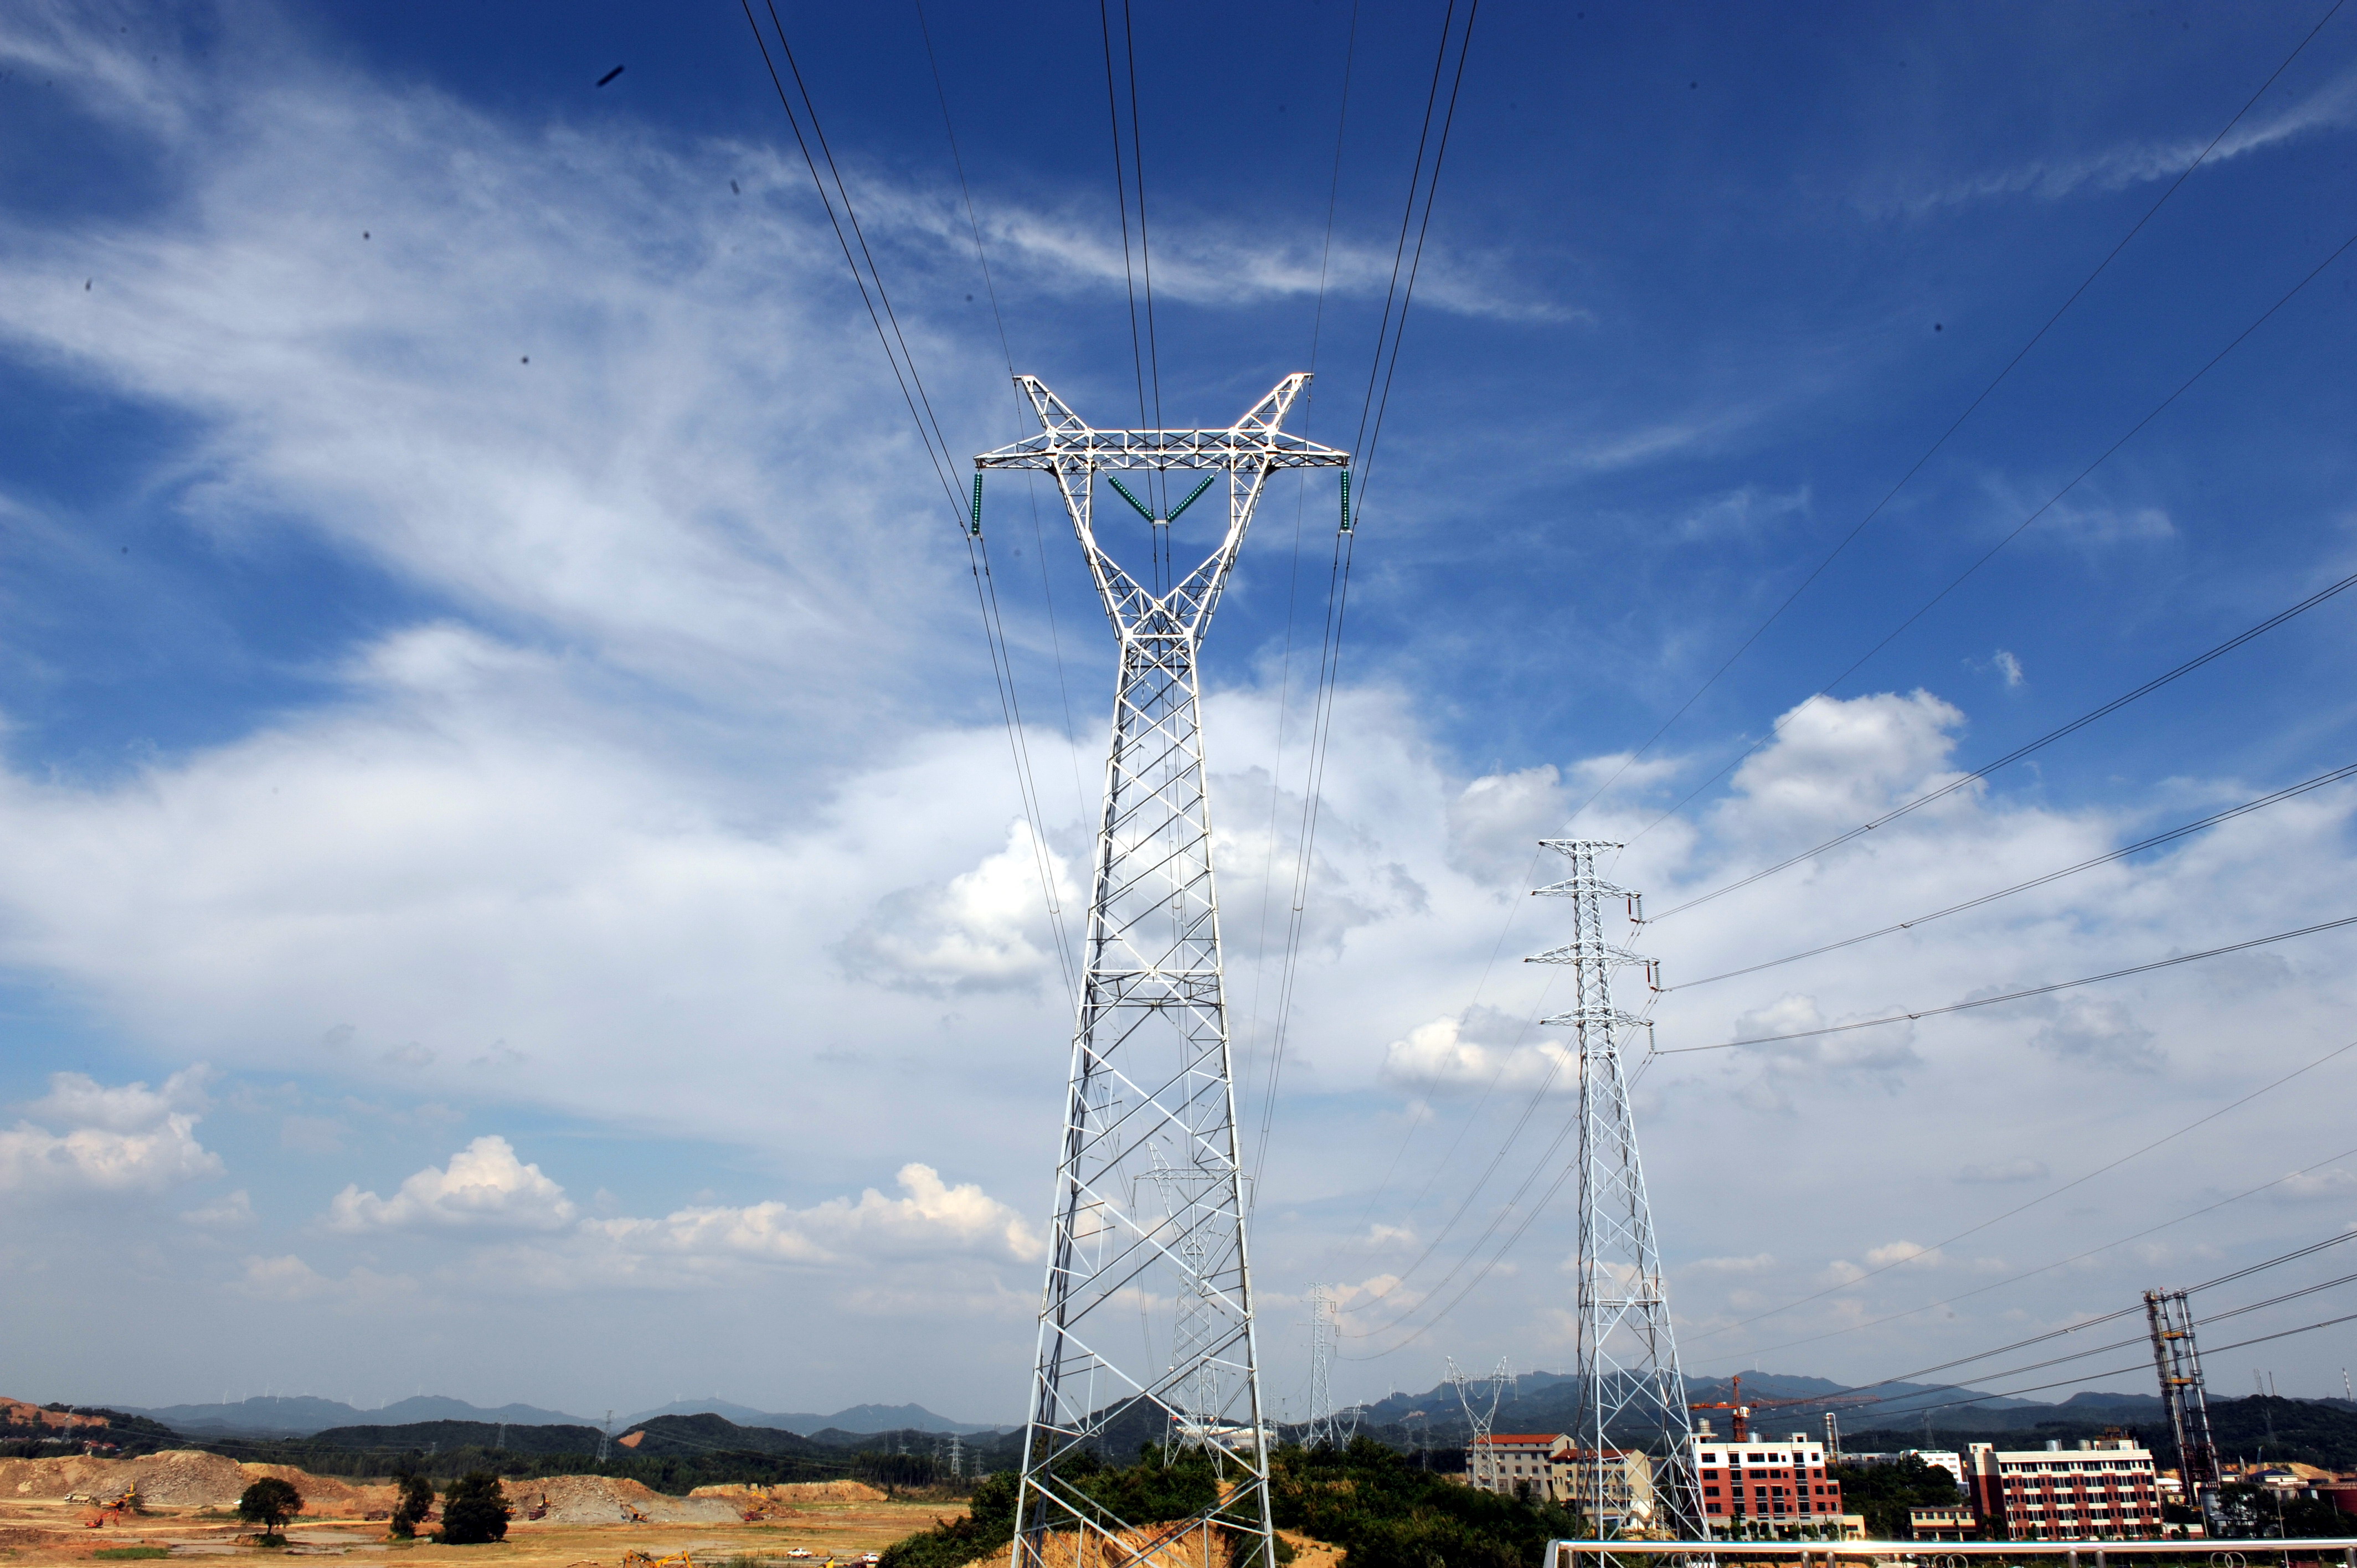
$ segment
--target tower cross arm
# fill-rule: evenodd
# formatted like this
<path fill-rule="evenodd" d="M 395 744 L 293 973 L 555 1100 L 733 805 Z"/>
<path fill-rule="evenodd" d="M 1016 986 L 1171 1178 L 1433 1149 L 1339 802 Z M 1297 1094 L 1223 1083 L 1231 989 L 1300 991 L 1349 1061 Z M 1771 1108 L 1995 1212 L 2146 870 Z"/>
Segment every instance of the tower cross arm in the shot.
<path fill-rule="evenodd" d="M 1298 371 L 1288 376 L 1232 426 L 1222 429 L 1102 430 L 1090 427 L 1035 376 L 1017 375 L 1017 384 L 1033 404 L 1043 424 L 1040 434 L 975 456 L 975 467 L 1049 471 L 1082 467 L 1103 468 L 1207 469 L 1340 467 L 1349 465 L 1351 454 L 1281 430 L 1281 421 L 1310 377 Z"/>

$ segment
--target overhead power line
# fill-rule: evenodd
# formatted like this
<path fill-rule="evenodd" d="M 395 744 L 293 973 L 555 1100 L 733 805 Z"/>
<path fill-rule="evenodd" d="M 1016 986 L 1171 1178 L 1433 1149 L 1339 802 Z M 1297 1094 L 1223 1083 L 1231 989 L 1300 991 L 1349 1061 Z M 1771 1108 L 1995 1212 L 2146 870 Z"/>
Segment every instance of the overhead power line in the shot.
<path fill-rule="evenodd" d="M 1822 1036 L 2005 1004 L 2237 952 L 2315 933 L 2357 924 L 2356 915 L 2255 939 L 2089 976 L 1873 1019 L 1717 1044 L 1675 1047 L 1656 1052 L 1662 1056 L 1724 1050 Z"/>
<path fill-rule="evenodd" d="M 1806 701 L 1813 702 L 1829 694 L 1953 593 L 2126 446 L 2357 243 L 2357 232 L 2352 232 L 2244 329 L 2064 485 L 1847 667 Z M 1631 843 L 1646 835 L 1781 733 L 1781 723 L 1733 757 L 1631 837 Z"/>
<path fill-rule="evenodd" d="M 2272 793 L 2041 875 L 1927 914 L 1797 953 L 1658 989 L 1663 993 L 1684 991 L 1835 951 L 1902 930 L 1909 929 L 2071 876 L 2080 872 L 2113 863 L 2357 775 L 2357 764 L 2350 764 Z"/>
<path fill-rule="evenodd" d="M 1255 1178 L 1264 1157 L 1286 1047 L 1322 798 L 1322 780 L 1330 742 L 1356 537 L 1401 345 L 1420 269 L 1478 14 L 1479 0 L 1469 0 L 1462 31 L 1455 28 L 1456 0 L 1446 10 L 1399 238 L 1352 454 L 1361 482 L 1336 535 L 1329 575 L 1328 620 L 1321 639 L 1320 671 L 1313 711 L 1288 926 L 1274 1026 L 1261 1144 L 1255 1156 Z M 1433 120 L 1453 42 L 1457 60 L 1435 140 Z M 1428 172 L 1423 160 L 1428 144 L 1433 154 Z M 1380 397 L 1376 392 L 1377 369 L 1383 371 Z M 1410 225 L 1415 227 L 1414 249 L 1408 245 Z"/>
<path fill-rule="evenodd" d="M 1017 691 L 1013 660 L 979 523 L 967 527 L 963 502 L 951 476 L 957 463 L 941 426 L 839 169 L 773 1 L 764 0 L 779 50 L 774 57 L 749 0 L 739 3 L 840 248 L 965 545 L 1032 852 L 1068 996 L 1078 1003 L 1078 982 L 1064 926 Z M 776 64 L 782 56 L 795 88 L 791 95 Z M 811 134 L 805 137 L 802 121 L 807 116 Z"/>
<path fill-rule="evenodd" d="M 1854 1277 L 1728 1324 L 1688 1335 L 1688 1344 L 1738 1329 L 1838 1293 L 1932 1254 L 2058 1197 L 2171 1143 L 2357 1049 L 2357 1039 L 2352 1039 L 2175 1130 L 2068 1181 L 1961 1230 L 1915 1254 L 1866 1270 Z"/>
<path fill-rule="evenodd" d="M 1575 819 L 1606 792 L 1674 725 L 1780 618 L 1913 479 L 2070 310 L 2212 155 L 2345 4 L 2345 0 L 2333 0 L 2333 4 L 2213 137 L 1990 381 L 1901 475 L 1898 480 L 1700 686 L 1572 813 Z"/>
<path fill-rule="evenodd" d="M 1812 859 L 1947 797 L 2121 709 L 2169 685 L 2357 585 L 2357 574 L 2350 575 L 2153 679 L 1936 789 L 1926 792 L 1812 848 L 1647 918 L 1646 924 L 1655 924 L 1750 886 Z"/>
<path fill-rule="evenodd" d="M 2077 1262 L 2193 1219 L 2357 1155 L 2357 1146 L 2336 1153 L 2313 1164 L 2114 1240 L 1943 1298 L 1874 1318 L 1850 1323 L 1834 1330 L 1764 1346 L 1751 1347 L 1738 1353 L 1748 1358 L 1795 1347 L 1819 1343 L 1985 1294 Z M 2002 1348 L 2006 1351 L 2124 1315 L 2117 1313 Z M 1926 1369 L 1935 1371 L 1964 1363 L 1959 1360 Z M 1909 1378 L 1923 1375 L 1921 1371 L 1901 1375 Z M 2211 1282 L 2217 1284 L 2240 1274 Z M 2310 1248 L 2290 1256 L 2304 1256 Z M 1964 1362 L 1983 1358 L 1966 1357 Z"/>

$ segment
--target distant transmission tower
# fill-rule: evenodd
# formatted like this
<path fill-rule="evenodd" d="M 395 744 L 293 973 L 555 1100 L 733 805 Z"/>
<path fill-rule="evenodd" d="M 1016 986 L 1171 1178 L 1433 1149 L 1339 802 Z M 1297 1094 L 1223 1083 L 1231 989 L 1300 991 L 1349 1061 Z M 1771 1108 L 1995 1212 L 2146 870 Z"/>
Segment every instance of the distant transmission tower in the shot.
<path fill-rule="evenodd" d="M 2178 1451 L 2185 1499 L 2200 1509 L 2210 1533 L 2216 1533 L 2219 1524 L 2220 1466 L 2209 1420 L 2205 1389 L 2187 1292 L 2147 1290 L 2144 1294 L 2162 1399 Z"/>
<path fill-rule="evenodd" d="M 1334 1412 L 1330 1390 L 1330 1364 L 1336 1343 L 1333 1300 L 1324 1283 L 1312 1285 L 1309 1296 L 1310 1359 L 1308 1423 L 1303 1440 L 1307 1447 L 1339 1446 L 1341 1440 Z"/>
<path fill-rule="evenodd" d="M 1492 1373 L 1485 1379 L 1469 1379 L 1450 1358 L 1447 1363 L 1447 1380 L 1457 1392 L 1469 1424 L 1468 1456 L 1469 1481 L 1476 1487 L 1498 1491 L 1502 1474 L 1491 1440 L 1497 1406 L 1512 1377 L 1508 1361 L 1502 1357 Z"/>
<path fill-rule="evenodd" d="M 1266 1430 L 1257 1370 L 1199 695 L 1198 652 L 1270 474 L 1283 468 L 1344 467 L 1349 455 L 1280 430 L 1308 376 L 1292 374 L 1226 429 L 1092 430 L 1036 377 L 1017 377 L 1043 433 L 975 458 L 977 469 L 1030 470 L 1054 478 L 1120 646 L 1105 801 L 1094 854 L 1092 899 L 1016 1524 L 1012 1568 L 1077 1559 L 1105 1567 L 1178 1558 L 1275 1568 Z M 1191 1518 L 1140 1529 L 1083 1496 L 1069 1474 L 1087 1451 L 1125 1455 L 1154 1436 L 1208 1453 L 1220 1473 L 1219 1501 Z M 1101 544 L 1092 512 L 1096 474 L 1119 469 L 1146 471 L 1145 499 L 1107 473 L 1112 489 L 1146 520 L 1156 569 L 1140 584 Z M 1202 563 L 1180 578 L 1172 554 L 1173 523 L 1225 473 L 1226 525 Z M 1137 1356 L 1129 1322 L 1141 1303 L 1170 1315 L 1170 1354 Z M 1175 506 L 1165 487 L 1171 471 L 1204 476 Z M 1058 1531 L 1076 1532 L 1069 1545 L 1050 1547 Z"/>
<path fill-rule="evenodd" d="M 1576 991 L 1572 1007 L 1541 1022 L 1575 1030 L 1579 1069 L 1579 1209 L 1577 1282 L 1578 1400 L 1573 1439 L 1588 1461 L 1575 1470 L 1584 1496 L 1576 1499 L 1600 1538 L 1644 1536 L 1703 1540 L 1708 1533 L 1692 1469 L 1691 1417 L 1679 1365 L 1619 1045 L 1620 1033 L 1648 1026 L 1613 1007 L 1609 982 L 1613 969 L 1649 961 L 1605 940 L 1605 899 L 1624 900 L 1631 918 L 1638 918 L 1638 897 L 1604 882 L 1596 870 L 1597 854 L 1621 847 L 1596 840 L 1543 840 L 1570 861 L 1569 875 L 1535 892 L 1572 901 L 1573 940 L 1526 961 L 1569 965 Z M 1637 1505 L 1634 1487 L 1609 1483 L 1608 1456 L 1630 1447 L 1647 1451 L 1653 1467 L 1650 1517 Z M 1631 1502 L 1607 1508 L 1615 1493 Z"/>

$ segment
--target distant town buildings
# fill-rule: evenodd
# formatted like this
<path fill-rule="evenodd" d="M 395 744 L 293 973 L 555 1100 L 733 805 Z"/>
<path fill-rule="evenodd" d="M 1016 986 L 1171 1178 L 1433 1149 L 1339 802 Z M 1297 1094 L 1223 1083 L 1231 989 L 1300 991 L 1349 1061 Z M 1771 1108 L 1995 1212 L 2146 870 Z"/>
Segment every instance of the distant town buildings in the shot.
<path fill-rule="evenodd" d="M 1978 1518 L 1968 1505 L 1910 1509 L 1910 1538 L 1915 1541 L 1958 1541 L 1976 1538 L 1978 1533 Z"/>
<path fill-rule="evenodd" d="M 1568 1434 L 1501 1434 L 1489 1435 L 1468 1452 L 1468 1484 L 1510 1496 L 1527 1490 L 1527 1494 L 1597 1513 L 1600 1486 L 1600 1523 L 1609 1533 L 1633 1533 L 1649 1528 L 1653 1509 L 1653 1471 L 1651 1457 L 1635 1450 L 1608 1450 L 1600 1458 L 1575 1446 Z"/>
<path fill-rule="evenodd" d="M 1972 1495 L 1985 1538 L 1993 1540 L 2061 1541 L 2158 1537 L 2162 1524 L 2158 1480 L 2151 1453 L 2126 1438 L 2083 1440 L 2072 1450 L 2055 1441 L 2038 1450 L 1998 1450 L 1992 1444 L 1975 1444 L 1969 1450 Z"/>
<path fill-rule="evenodd" d="M 1559 1434 L 1504 1434 L 1488 1435 L 1468 1452 L 1468 1482 L 1480 1488 L 1511 1496 L 1526 1487 L 1534 1497 L 1555 1498 L 1557 1455 L 1569 1452 L 1569 1436 Z"/>

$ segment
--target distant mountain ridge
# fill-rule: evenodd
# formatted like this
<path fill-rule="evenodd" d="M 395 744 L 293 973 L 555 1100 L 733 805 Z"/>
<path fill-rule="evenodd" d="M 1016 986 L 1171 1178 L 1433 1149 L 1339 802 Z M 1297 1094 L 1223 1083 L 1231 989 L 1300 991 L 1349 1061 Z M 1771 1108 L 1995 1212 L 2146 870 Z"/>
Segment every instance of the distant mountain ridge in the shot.
<path fill-rule="evenodd" d="M 864 1402 L 830 1414 L 802 1412 L 767 1412 L 716 1398 L 681 1401 L 631 1415 L 616 1432 L 666 1415 L 716 1414 L 737 1425 L 780 1429 L 805 1436 L 829 1429 L 856 1434 L 913 1431 L 966 1435 L 1009 1430 L 1009 1423 L 961 1423 L 942 1417 L 918 1404 L 882 1405 Z"/>
<path fill-rule="evenodd" d="M 520 1403 L 487 1409 L 449 1396 L 413 1396 L 374 1410 L 357 1408 L 344 1402 L 307 1396 L 256 1396 L 241 1402 L 146 1407 L 114 1404 L 109 1408 L 153 1420 L 190 1437 L 307 1437 L 333 1429 L 395 1427 L 441 1422 L 476 1423 L 526 1427 L 601 1427 L 599 1420 Z M 1006 1430 L 1006 1425 L 952 1422 L 916 1404 L 890 1405 L 862 1403 L 831 1414 L 765 1412 L 718 1399 L 682 1401 L 634 1414 L 612 1428 L 618 1437 L 635 1425 L 667 1415 L 716 1414 L 739 1426 L 774 1428 L 804 1436 L 830 1429 L 855 1434 L 912 1431 L 968 1435 Z"/>
<path fill-rule="evenodd" d="M 154 1420 L 191 1436 L 307 1436 L 332 1427 L 361 1425 L 403 1425 L 438 1421 L 473 1421 L 522 1425 L 597 1425 L 578 1416 L 519 1403 L 490 1409 L 439 1395 L 409 1397 L 376 1410 L 361 1410 L 343 1402 L 310 1396 L 258 1396 L 236 1402 L 142 1407 L 117 1404 L 111 1408 Z"/>

